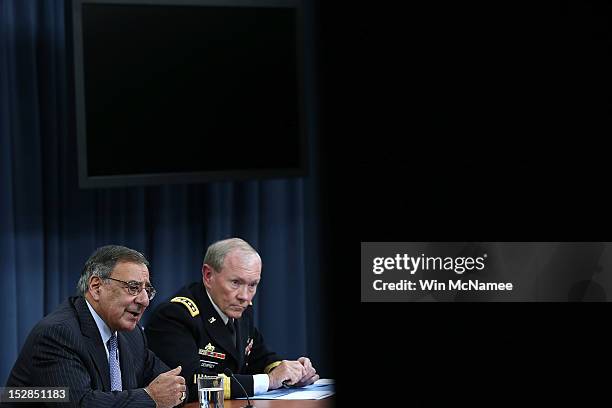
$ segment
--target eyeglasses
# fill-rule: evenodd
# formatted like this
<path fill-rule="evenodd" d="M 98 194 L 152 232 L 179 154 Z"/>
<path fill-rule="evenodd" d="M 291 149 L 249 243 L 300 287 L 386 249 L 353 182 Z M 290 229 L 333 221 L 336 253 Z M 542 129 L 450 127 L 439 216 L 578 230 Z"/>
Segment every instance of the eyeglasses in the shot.
<path fill-rule="evenodd" d="M 119 282 L 125 284 L 127 288 L 130 295 L 136 296 L 140 294 L 143 289 L 147 292 L 148 298 L 150 301 L 155 297 L 156 291 L 154 287 L 150 285 L 146 285 L 144 282 L 132 281 L 127 282 L 120 280 L 108 277 L 103 279 L 107 279 Z"/>

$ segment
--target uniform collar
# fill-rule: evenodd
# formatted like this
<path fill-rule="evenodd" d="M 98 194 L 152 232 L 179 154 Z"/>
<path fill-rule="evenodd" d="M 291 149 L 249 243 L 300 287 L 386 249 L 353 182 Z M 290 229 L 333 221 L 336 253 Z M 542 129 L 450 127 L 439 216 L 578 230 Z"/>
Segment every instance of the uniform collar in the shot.
<path fill-rule="evenodd" d="M 209 293 L 207 289 L 205 287 L 205 291 L 212 305 L 223 321 L 226 326 L 229 319 L 229 317 L 221 311 L 221 310 L 216 304 L 213 300 Z"/>

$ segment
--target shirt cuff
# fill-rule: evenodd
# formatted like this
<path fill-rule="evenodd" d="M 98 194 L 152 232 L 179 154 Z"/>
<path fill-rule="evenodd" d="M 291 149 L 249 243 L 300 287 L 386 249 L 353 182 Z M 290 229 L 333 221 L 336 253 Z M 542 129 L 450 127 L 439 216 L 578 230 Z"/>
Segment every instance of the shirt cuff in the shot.
<path fill-rule="evenodd" d="M 266 374 L 257 374 L 253 375 L 253 383 L 254 395 L 257 395 L 262 394 L 268 391 L 269 385 L 269 376 Z"/>

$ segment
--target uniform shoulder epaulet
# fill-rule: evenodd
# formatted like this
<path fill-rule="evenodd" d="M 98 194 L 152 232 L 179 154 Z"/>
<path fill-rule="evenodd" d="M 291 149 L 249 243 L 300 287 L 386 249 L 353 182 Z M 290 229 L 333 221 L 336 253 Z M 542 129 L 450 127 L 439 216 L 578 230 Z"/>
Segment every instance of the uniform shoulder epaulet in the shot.
<path fill-rule="evenodd" d="M 171 302 L 183 304 L 188 310 L 192 317 L 197 317 L 195 316 L 199 315 L 199 310 L 195 303 L 192 299 L 185 297 L 179 296 L 171 299 Z"/>

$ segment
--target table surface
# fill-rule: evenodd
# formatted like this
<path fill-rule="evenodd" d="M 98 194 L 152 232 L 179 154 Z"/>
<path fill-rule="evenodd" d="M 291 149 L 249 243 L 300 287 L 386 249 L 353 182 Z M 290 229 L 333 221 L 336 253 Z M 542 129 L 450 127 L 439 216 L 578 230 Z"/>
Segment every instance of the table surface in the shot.
<path fill-rule="evenodd" d="M 319 400 L 255 400 L 251 401 L 253 406 L 256 408 L 334 408 L 334 396 L 330 397 Z M 248 404 L 246 400 L 224 400 L 224 408 L 241 408 Z M 194 401 L 184 405 L 185 408 L 199 408 L 198 402 Z"/>

